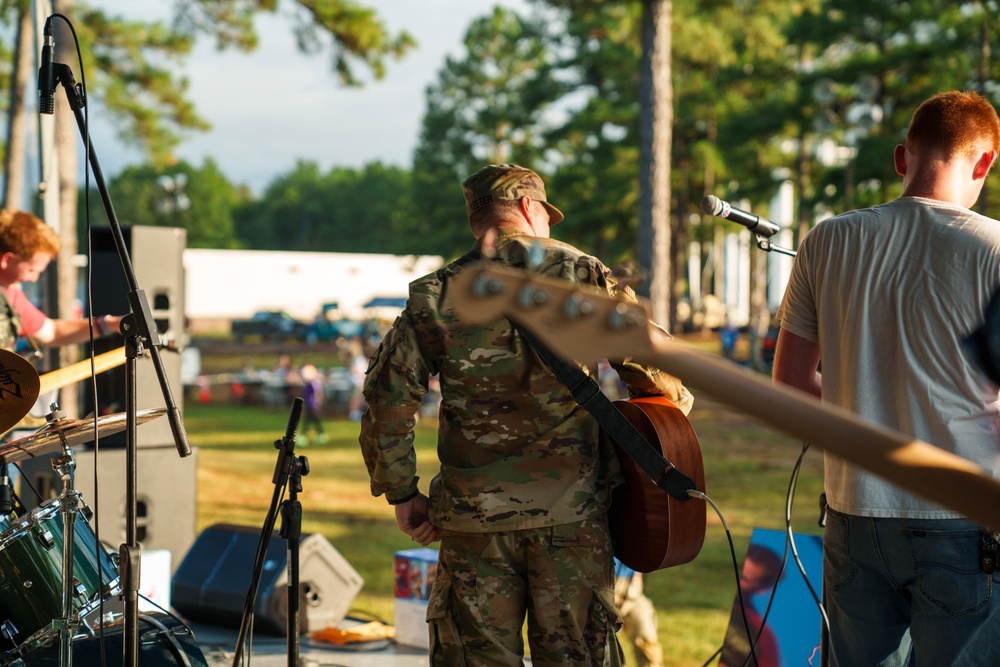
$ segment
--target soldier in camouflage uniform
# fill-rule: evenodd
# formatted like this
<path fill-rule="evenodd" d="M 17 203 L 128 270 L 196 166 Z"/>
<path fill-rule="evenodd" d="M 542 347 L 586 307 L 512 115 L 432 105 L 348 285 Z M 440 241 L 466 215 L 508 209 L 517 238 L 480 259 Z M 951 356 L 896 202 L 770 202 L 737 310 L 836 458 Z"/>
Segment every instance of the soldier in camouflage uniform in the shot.
<path fill-rule="evenodd" d="M 544 185 L 536 172 L 514 165 L 488 165 L 462 184 L 475 243 L 470 253 L 411 284 L 407 306 L 370 360 L 364 391 L 369 410 L 363 415 L 360 441 L 374 495 L 384 495 L 394 507 L 399 528 L 423 546 L 441 538 L 437 575 L 428 604 L 431 664 L 436 666 L 521 665 L 524 652 L 522 629 L 527 616 L 530 654 L 534 666 L 621 665 L 622 653 L 615 634 L 621 624 L 613 592 L 613 552 L 606 520 L 612 489 L 622 478 L 614 452 L 600 443 L 597 424 L 534 353 L 506 318 L 486 324 L 464 324 L 448 300 L 447 284 L 468 262 L 486 256 L 506 266 L 527 267 L 529 250 L 537 243 L 545 254 L 535 272 L 620 293 L 610 272 L 600 261 L 549 237 L 549 228 L 564 218 L 546 199 Z M 413 443 L 414 418 L 428 389 L 428 377 L 440 374 L 439 449 L 440 469 L 426 495 L 419 491 Z M 664 395 L 688 411 L 693 399 L 677 378 L 627 361 L 613 364 L 633 395 Z"/>
<path fill-rule="evenodd" d="M 13 349 L 20 333 L 43 345 L 63 345 L 82 342 L 89 340 L 90 324 L 86 319 L 73 320 L 50 319 L 29 301 L 19 286 L 24 282 L 35 282 L 60 250 L 60 241 L 55 232 L 37 217 L 27 212 L 4 209 L 0 211 L 0 348 Z M 118 331 L 120 317 L 106 316 L 94 319 L 96 338 Z"/>

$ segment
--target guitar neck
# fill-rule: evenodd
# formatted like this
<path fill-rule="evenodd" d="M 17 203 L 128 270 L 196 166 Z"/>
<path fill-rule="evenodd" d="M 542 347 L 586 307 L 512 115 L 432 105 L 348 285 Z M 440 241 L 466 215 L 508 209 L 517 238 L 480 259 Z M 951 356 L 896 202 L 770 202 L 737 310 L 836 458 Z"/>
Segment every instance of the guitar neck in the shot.
<path fill-rule="evenodd" d="M 449 294 L 460 316 L 467 322 L 491 321 L 507 315 L 514 318 L 551 348 L 568 358 L 587 362 L 602 358 L 631 359 L 660 369 L 683 380 L 685 384 L 701 390 L 793 436 L 816 445 L 907 490 L 971 518 L 986 526 L 1000 527 L 1000 483 L 970 461 L 925 442 L 868 421 L 844 409 L 820 401 L 806 393 L 772 383 L 717 356 L 674 341 L 651 322 L 642 304 L 617 300 L 598 290 L 537 276 L 491 263 L 478 267 L 471 265 L 455 277 Z"/>
<path fill-rule="evenodd" d="M 88 358 L 63 368 L 44 374 L 40 376 L 40 394 L 55 390 L 83 380 L 92 375 L 91 360 Z M 93 373 L 98 374 L 125 364 L 124 346 L 95 356 Z"/>

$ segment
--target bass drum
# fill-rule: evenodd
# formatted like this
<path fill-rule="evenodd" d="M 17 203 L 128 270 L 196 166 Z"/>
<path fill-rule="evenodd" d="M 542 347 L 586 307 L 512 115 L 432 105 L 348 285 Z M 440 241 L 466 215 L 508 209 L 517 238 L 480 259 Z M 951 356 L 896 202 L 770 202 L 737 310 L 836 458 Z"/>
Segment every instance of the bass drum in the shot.
<path fill-rule="evenodd" d="M 209 667 L 206 658 L 198 646 L 192 631 L 174 616 L 159 612 L 140 613 L 138 620 L 138 664 L 144 667 Z M 101 643 L 101 630 L 96 628 L 94 637 L 79 635 L 73 639 L 71 653 L 73 663 L 85 666 L 121 667 L 123 663 L 124 645 L 124 618 L 103 626 L 103 653 Z M 47 645 L 24 654 L 11 667 L 59 667 L 59 643 L 58 638 Z"/>

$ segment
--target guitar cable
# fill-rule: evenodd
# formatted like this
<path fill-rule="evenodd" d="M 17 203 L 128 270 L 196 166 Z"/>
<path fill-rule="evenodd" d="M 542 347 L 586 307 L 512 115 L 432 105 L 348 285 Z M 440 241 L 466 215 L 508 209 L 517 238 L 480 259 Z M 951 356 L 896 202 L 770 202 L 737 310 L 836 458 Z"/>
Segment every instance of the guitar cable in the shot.
<path fill-rule="evenodd" d="M 776 581 L 780 582 L 783 577 L 789 553 L 791 553 L 804 582 L 820 612 L 824 628 L 829 633 L 829 620 L 824 607 L 809 579 L 796 547 L 791 525 L 792 510 L 799 475 L 804 457 L 809 448 L 809 443 L 803 442 L 801 451 L 793 467 L 786 494 L 785 513 L 785 546 Z M 753 637 L 749 650 L 742 664 L 743 667 L 758 665 L 755 648 L 762 634 L 772 607 L 777 588 L 777 582 L 771 590 L 756 637 L 749 630 L 745 605 L 739 584 L 740 578 L 739 568 L 729 527 L 718 507 L 705 494 L 692 489 L 689 493 L 692 497 L 701 498 L 711 505 L 719 516 L 729 541 L 731 554 L 737 578 L 737 595 L 748 640 Z M 724 650 L 724 644 L 714 652 L 701 667 L 707 667 Z M 808 663 L 812 665 L 812 655 Z"/>
<path fill-rule="evenodd" d="M 788 554 L 791 553 L 793 559 L 802 578 L 819 610 L 824 627 L 829 630 L 829 623 L 825 609 L 810 581 L 807 573 L 799 555 L 791 525 L 792 511 L 799 476 L 804 457 L 809 448 L 809 442 L 803 442 L 801 450 L 793 467 L 786 494 L 785 513 L 785 544 L 777 581 L 781 581 L 787 562 Z M 765 626 L 772 607 L 777 588 L 776 583 L 770 593 L 762 619 L 760 628 L 754 640 L 754 646 L 758 642 Z M 743 667 L 747 667 L 751 656 L 748 654 L 743 663 Z M 810 655 L 808 664 L 812 664 Z"/>
<path fill-rule="evenodd" d="M 745 630 L 748 640 L 753 636 L 748 623 L 745 605 L 740 584 L 741 575 L 732 535 L 724 515 L 714 501 L 703 492 L 696 489 L 690 489 L 686 492 L 693 498 L 701 499 L 711 506 L 719 517 L 723 528 L 726 534 L 730 550 L 731 558 L 735 573 L 737 596 Z M 754 666 L 758 664 L 755 651 L 755 641 L 750 646 L 748 659 L 752 657 Z M 722 652 L 722 646 L 704 663 L 703 667 L 707 667 L 718 654 Z"/>
<path fill-rule="evenodd" d="M 829 619 L 822 601 L 810 582 L 803 563 L 800 558 L 796 547 L 791 525 L 791 518 L 794 493 L 802 460 L 809 447 L 809 442 L 803 442 L 802 450 L 794 467 L 792 480 L 790 481 L 789 492 L 786 499 L 786 511 L 785 515 L 786 529 L 786 543 L 790 548 L 798 569 L 816 605 L 821 617 L 823 628 L 828 635 L 829 631 Z M 808 664 L 812 665 L 812 656 L 810 656 Z M 825 503 L 825 494 L 821 502 Z"/>

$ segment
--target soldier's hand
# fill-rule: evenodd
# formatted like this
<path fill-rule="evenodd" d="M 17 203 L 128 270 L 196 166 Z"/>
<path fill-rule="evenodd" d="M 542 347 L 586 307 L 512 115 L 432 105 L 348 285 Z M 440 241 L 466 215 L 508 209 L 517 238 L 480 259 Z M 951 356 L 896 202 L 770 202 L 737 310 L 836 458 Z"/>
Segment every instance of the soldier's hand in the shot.
<path fill-rule="evenodd" d="M 422 546 L 426 546 L 431 543 L 438 540 L 437 529 L 428 521 L 428 497 L 421 493 L 404 503 L 395 506 L 397 524 L 400 530 Z"/>

